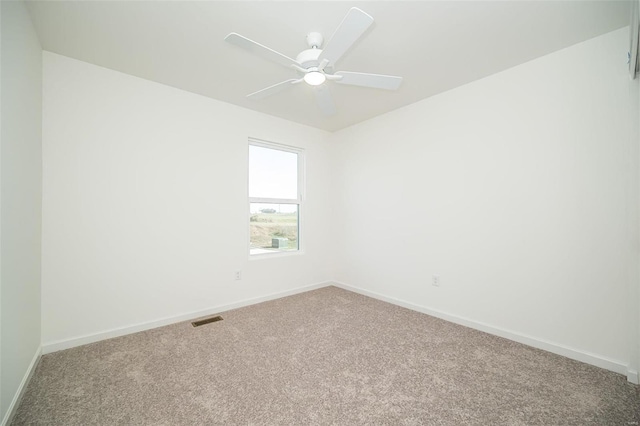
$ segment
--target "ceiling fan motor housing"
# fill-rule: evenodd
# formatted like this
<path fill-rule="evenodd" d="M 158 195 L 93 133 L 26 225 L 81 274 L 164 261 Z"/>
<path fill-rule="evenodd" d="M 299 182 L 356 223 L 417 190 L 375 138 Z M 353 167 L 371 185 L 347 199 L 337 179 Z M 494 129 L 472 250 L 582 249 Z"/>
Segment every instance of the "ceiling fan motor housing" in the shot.
<path fill-rule="evenodd" d="M 318 58 L 322 52 L 322 49 L 316 48 L 312 48 L 303 51 L 296 57 L 296 61 L 301 64 L 302 67 L 307 69 L 311 67 L 318 67 L 319 63 Z"/>

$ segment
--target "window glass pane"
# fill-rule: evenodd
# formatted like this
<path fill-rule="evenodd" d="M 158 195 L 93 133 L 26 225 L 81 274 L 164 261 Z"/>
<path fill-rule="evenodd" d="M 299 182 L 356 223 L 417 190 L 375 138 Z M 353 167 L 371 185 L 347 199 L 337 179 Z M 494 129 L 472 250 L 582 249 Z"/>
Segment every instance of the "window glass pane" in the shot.
<path fill-rule="evenodd" d="M 298 250 L 298 240 L 299 206 L 296 204 L 274 204 L 250 203 L 250 254 L 257 254 L 281 251 L 285 251 Z"/>
<path fill-rule="evenodd" d="M 249 147 L 249 197 L 286 199 L 297 200 L 298 198 L 297 177 L 298 155 L 295 153 L 251 145 Z"/>

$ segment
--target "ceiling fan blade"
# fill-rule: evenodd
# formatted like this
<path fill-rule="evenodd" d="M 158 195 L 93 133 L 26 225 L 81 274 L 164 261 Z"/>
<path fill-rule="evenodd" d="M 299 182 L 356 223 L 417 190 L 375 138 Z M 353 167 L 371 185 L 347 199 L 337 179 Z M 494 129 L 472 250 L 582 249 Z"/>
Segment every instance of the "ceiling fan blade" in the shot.
<path fill-rule="evenodd" d="M 336 80 L 336 83 L 381 89 L 390 90 L 397 90 L 402 81 L 402 77 L 375 74 L 352 72 L 346 72 L 340 71 L 335 73 L 335 75 L 343 76 L 340 80 Z"/>
<path fill-rule="evenodd" d="M 337 112 L 329 88 L 324 84 L 315 87 L 316 101 L 318 106 L 324 115 L 329 116 L 333 115 Z"/>
<path fill-rule="evenodd" d="M 330 64 L 334 65 L 344 54 L 365 32 L 373 23 L 374 19 L 369 15 L 357 8 L 353 7 L 349 11 L 341 23 L 325 46 L 317 61 L 322 62 L 325 58 Z"/>
<path fill-rule="evenodd" d="M 303 79 L 291 79 L 276 84 L 247 95 L 247 99 L 248 98 L 256 100 L 263 99 L 267 97 L 282 91 L 299 82 Z"/>
<path fill-rule="evenodd" d="M 230 33 L 225 37 L 225 41 L 240 47 L 248 51 L 256 54 L 264 58 L 280 64 L 286 67 L 291 67 L 292 64 L 296 64 L 300 65 L 297 61 L 267 47 L 247 38 L 236 33 Z"/>

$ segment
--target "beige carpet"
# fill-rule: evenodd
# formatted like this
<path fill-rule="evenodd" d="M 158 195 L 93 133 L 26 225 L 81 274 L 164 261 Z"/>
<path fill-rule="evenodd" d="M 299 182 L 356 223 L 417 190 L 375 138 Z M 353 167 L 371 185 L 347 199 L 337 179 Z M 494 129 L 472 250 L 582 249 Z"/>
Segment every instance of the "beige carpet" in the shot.
<path fill-rule="evenodd" d="M 43 356 L 14 419 L 13 425 L 213 425 L 252 424 L 256 425 L 365 424 L 412 425 L 629 425 L 640 420 L 638 387 L 629 384 L 624 376 L 336 288 L 330 287 L 223 313 L 224 320 L 194 329 L 188 322 L 117 338 Z"/>

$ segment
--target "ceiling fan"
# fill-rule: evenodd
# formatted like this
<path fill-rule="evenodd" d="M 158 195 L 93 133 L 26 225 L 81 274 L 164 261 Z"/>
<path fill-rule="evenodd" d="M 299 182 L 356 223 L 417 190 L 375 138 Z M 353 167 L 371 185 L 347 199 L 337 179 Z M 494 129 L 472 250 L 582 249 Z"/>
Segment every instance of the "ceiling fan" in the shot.
<path fill-rule="evenodd" d="M 319 108 L 326 115 L 332 115 L 336 113 L 336 109 L 328 87 L 325 82 L 330 81 L 341 84 L 389 90 L 396 90 L 402 82 L 402 77 L 366 73 L 342 71 L 333 72 L 333 67 L 346 52 L 366 31 L 374 22 L 373 18 L 361 10 L 354 7 L 349 10 L 347 14 L 330 39 L 322 49 L 323 37 L 319 32 L 312 32 L 307 35 L 306 39 L 309 49 L 300 52 L 295 59 L 289 57 L 236 33 L 231 33 L 224 37 L 226 41 L 288 68 L 294 69 L 298 74 L 298 78 L 291 79 L 284 81 L 247 95 L 251 99 L 262 99 L 291 87 L 303 81 L 314 87 Z"/>

